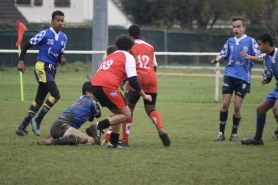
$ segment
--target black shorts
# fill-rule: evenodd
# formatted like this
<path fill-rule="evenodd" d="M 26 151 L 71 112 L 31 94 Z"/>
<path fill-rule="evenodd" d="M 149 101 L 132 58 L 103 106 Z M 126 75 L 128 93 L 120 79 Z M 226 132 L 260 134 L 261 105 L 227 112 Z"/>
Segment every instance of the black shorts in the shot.
<path fill-rule="evenodd" d="M 55 121 L 52 125 L 50 130 L 50 134 L 54 139 L 58 138 L 63 137 L 64 133 L 71 127 L 69 124 L 59 121 Z"/>
<path fill-rule="evenodd" d="M 136 104 L 140 98 L 142 96 L 138 93 L 130 90 L 126 90 L 124 96 L 124 97 L 127 103 L 128 102 L 134 104 Z M 145 92 L 145 94 L 150 95 L 151 95 L 152 99 L 152 100 L 150 103 L 149 101 L 144 99 L 144 104 L 155 105 L 156 103 L 156 101 L 157 93 L 149 93 Z"/>
<path fill-rule="evenodd" d="M 235 95 L 240 97 L 243 98 L 245 97 L 247 93 L 250 93 L 250 83 L 247 82 L 243 80 L 236 78 L 228 76 L 224 76 L 223 82 L 222 85 L 222 94 L 233 94 L 234 90 L 235 91 Z"/>

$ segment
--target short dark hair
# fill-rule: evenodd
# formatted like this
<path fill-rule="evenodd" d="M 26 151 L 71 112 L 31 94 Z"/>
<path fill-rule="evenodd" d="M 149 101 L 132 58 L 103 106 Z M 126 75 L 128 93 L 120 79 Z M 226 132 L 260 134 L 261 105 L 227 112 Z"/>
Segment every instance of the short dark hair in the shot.
<path fill-rule="evenodd" d="M 273 40 L 272 36 L 268 33 L 264 33 L 260 35 L 259 35 L 257 39 L 257 40 L 261 40 L 261 42 L 266 43 L 268 42 L 271 47 L 273 47 Z"/>
<path fill-rule="evenodd" d="M 134 44 L 134 40 L 126 35 L 121 35 L 117 37 L 115 41 L 115 46 L 118 48 L 116 49 L 127 51 L 131 49 L 131 48 Z"/>
<path fill-rule="evenodd" d="M 56 15 L 63 16 L 64 16 L 64 13 L 62 11 L 58 10 L 57 10 L 53 12 L 52 15 L 52 20 L 54 20 Z"/>
<path fill-rule="evenodd" d="M 244 18 L 240 17 L 233 17 L 232 20 L 232 22 L 240 20 L 241 21 L 242 21 L 243 26 L 245 26 L 245 22 Z"/>
<path fill-rule="evenodd" d="M 109 55 L 117 50 L 117 47 L 115 45 L 111 45 L 107 47 L 106 54 Z"/>
<path fill-rule="evenodd" d="M 85 95 L 86 95 L 86 91 L 91 92 L 92 92 L 92 87 L 93 87 L 91 83 L 91 82 L 88 81 L 84 83 L 82 87 L 82 94 Z"/>
<path fill-rule="evenodd" d="M 141 31 L 139 26 L 137 25 L 132 25 L 128 28 L 128 32 L 131 37 L 136 38 L 140 37 L 140 35 Z"/>

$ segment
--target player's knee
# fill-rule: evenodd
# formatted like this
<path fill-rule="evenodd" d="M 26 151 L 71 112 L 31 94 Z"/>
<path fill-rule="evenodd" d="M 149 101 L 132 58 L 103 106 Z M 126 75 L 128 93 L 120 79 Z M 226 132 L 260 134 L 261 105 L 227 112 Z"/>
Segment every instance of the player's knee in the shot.
<path fill-rule="evenodd" d="M 40 100 L 36 99 L 35 101 L 38 106 L 41 107 L 44 102 L 44 100 Z"/>
<path fill-rule="evenodd" d="M 235 112 L 239 112 L 241 109 L 241 104 L 237 103 L 234 105 L 234 110 Z"/>
<path fill-rule="evenodd" d="M 151 113 L 151 112 L 155 111 L 155 109 L 145 109 L 146 112 L 149 117 Z"/>
<path fill-rule="evenodd" d="M 86 137 L 85 137 L 81 136 L 83 137 L 79 136 L 78 144 L 86 144 L 88 142 L 88 138 Z"/>
<path fill-rule="evenodd" d="M 223 101 L 222 104 L 222 110 L 228 110 L 229 106 L 229 103 L 225 101 Z"/>
<path fill-rule="evenodd" d="M 272 110 L 273 110 L 273 114 L 275 115 L 278 115 L 278 107 L 274 106 Z"/>
<path fill-rule="evenodd" d="M 60 98 L 60 94 L 58 93 L 52 96 L 58 101 Z"/>

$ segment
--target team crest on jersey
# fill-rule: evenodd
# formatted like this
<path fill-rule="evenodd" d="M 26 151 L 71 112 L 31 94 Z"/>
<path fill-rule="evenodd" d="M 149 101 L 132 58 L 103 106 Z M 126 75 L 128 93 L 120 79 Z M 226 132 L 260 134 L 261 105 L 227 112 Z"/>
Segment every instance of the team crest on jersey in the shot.
<path fill-rule="evenodd" d="M 61 41 L 61 45 L 63 46 L 64 45 L 64 41 Z"/>
<path fill-rule="evenodd" d="M 115 90 L 114 92 L 110 92 L 109 94 L 112 98 L 113 97 L 117 96 L 117 92 Z"/>
<path fill-rule="evenodd" d="M 244 52 L 248 52 L 248 46 L 243 46 L 243 50 Z"/>
<path fill-rule="evenodd" d="M 242 84 L 242 89 L 245 89 L 246 88 L 246 84 Z"/>

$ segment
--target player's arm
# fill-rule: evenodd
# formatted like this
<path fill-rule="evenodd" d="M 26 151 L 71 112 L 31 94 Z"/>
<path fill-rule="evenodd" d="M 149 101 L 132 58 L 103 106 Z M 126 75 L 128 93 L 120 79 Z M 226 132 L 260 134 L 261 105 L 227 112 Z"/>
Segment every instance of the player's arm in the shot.
<path fill-rule="evenodd" d="M 267 65 L 265 61 L 264 60 L 263 65 L 264 69 L 262 73 L 262 82 L 261 80 L 262 85 L 264 85 L 270 83 L 272 79 L 273 75 L 272 70 L 271 71 L 268 65 Z"/>
<path fill-rule="evenodd" d="M 211 60 L 211 64 L 215 64 L 223 60 L 224 59 L 220 56 L 219 56 L 215 59 Z"/>
<path fill-rule="evenodd" d="M 146 95 L 145 93 L 142 89 L 137 78 L 137 76 L 131 76 L 133 77 L 129 77 L 128 80 L 130 86 L 136 90 L 136 92 L 138 92 L 145 100 L 152 101 L 152 97 L 150 95 Z"/>
<path fill-rule="evenodd" d="M 230 54 L 229 45 L 229 40 L 227 40 L 227 41 L 224 45 L 219 55 L 216 59 L 211 60 L 211 64 L 215 64 L 223 60 L 227 60 Z"/>
<path fill-rule="evenodd" d="M 32 46 L 30 42 L 25 43 L 22 47 L 21 52 L 19 58 L 18 66 L 17 67 L 19 71 L 24 72 L 26 71 L 24 61 L 24 59 L 28 49 L 30 49 L 33 45 Z"/>
<path fill-rule="evenodd" d="M 156 56 L 154 54 L 153 61 L 153 66 L 156 73 L 157 70 L 157 65 L 158 65 L 156 60 Z"/>
<path fill-rule="evenodd" d="M 99 118 L 101 117 L 101 110 L 97 102 L 93 100 L 91 103 L 90 112 L 91 112 L 90 116 L 91 117 L 87 120 L 91 122 L 94 120 L 94 117 Z"/>
<path fill-rule="evenodd" d="M 60 53 L 58 57 L 58 63 L 62 64 L 63 66 L 66 62 L 66 58 L 64 57 L 64 53 Z"/>
<path fill-rule="evenodd" d="M 261 54 L 253 56 L 252 55 L 248 55 L 248 53 L 242 51 L 240 54 L 243 59 L 251 60 L 255 62 L 262 62 L 263 60 L 261 56 L 259 55 Z"/>

